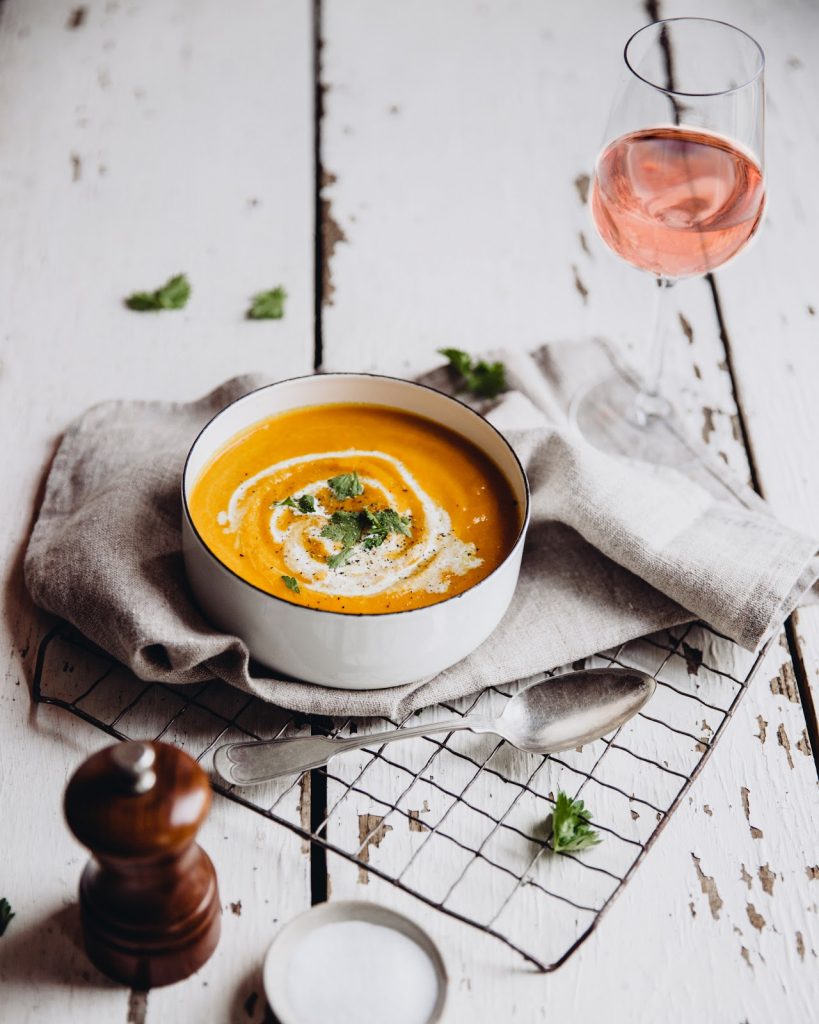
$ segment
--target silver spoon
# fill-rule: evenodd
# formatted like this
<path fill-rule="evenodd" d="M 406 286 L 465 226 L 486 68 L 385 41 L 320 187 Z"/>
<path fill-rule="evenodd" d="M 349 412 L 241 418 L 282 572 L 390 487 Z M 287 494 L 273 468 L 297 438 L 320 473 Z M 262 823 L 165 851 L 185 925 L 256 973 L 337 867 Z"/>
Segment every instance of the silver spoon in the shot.
<path fill-rule="evenodd" d="M 656 683 L 651 676 L 633 669 L 591 669 L 548 678 L 521 691 L 509 700 L 498 719 L 469 716 L 341 739 L 313 736 L 257 741 L 234 742 L 217 749 L 214 756 L 214 768 L 227 783 L 244 786 L 257 784 L 322 766 L 339 753 L 402 739 L 467 729 L 477 733 L 497 734 L 520 750 L 542 754 L 559 752 L 598 738 L 618 728 L 641 709 L 655 691 Z"/>

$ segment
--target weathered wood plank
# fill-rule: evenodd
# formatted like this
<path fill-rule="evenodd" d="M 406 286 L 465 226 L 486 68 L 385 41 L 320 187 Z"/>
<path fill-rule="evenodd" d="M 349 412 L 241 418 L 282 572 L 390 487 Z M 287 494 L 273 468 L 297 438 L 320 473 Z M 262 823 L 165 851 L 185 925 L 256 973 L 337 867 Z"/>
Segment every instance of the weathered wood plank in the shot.
<path fill-rule="evenodd" d="M 41 708 L 32 716 L 26 691 L 44 621 L 31 607 L 22 584 L 21 559 L 41 477 L 66 422 L 93 402 L 111 398 L 193 398 L 233 374 L 255 369 L 284 375 L 308 372 L 313 363 L 313 130 L 312 33 L 310 5 L 291 0 L 274 5 L 248 0 L 229 11 L 219 2 L 80 3 L 7 0 L 0 11 L 0 196 L 3 330 L 0 336 L 0 427 L 7 453 L 0 511 L 8 527 L 0 541 L 4 605 L 0 705 L 0 801 L 8 839 L 0 889 L 18 912 L 0 946 L 4 1015 L 17 1021 L 124 1021 L 129 1014 L 128 992 L 99 978 L 78 950 L 74 897 L 84 856 L 61 822 L 61 793 L 70 771 L 106 738 L 59 710 Z M 218 956 L 189 983 L 158 992 L 129 1006 L 132 1020 L 187 1019 L 192 1006 L 198 1019 L 261 1019 L 265 1008 L 255 972 L 276 924 L 310 903 L 308 862 L 298 839 L 219 799 L 202 838 L 218 865 L 225 906 L 242 901 L 241 917 L 226 909 L 225 936 Z M 132 291 L 156 286 L 183 270 L 194 285 L 191 301 L 183 312 L 138 315 L 123 308 L 121 299 Z M 280 283 L 290 293 L 284 321 L 249 323 L 242 319 L 252 293 Z M 256 990 L 253 1013 L 241 1007 Z"/>
<path fill-rule="evenodd" d="M 330 0 L 324 6 L 323 80 L 327 88 L 322 147 L 326 200 L 336 242 L 325 254 L 333 287 L 323 309 L 324 355 L 328 368 L 416 372 L 434 365 L 436 346 L 531 348 L 545 340 L 601 333 L 630 348 L 637 363 L 650 316 L 651 286 L 645 277 L 616 262 L 597 240 L 584 203 L 585 186 L 619 68 L 621 42 L 646 18 L 641 5 L 597 5 L 582 18 L 576 6 L 451 4 L 410 10 L 398 5 Z M 718 1017 L 800 1018 L 817 996 L 811 949 L 817 949 L 812 884 L 806 871 L 811 847 L 809 808 L 817 808 L 812 764 L 790 738 L 805 728 L 801 707 L 768 682 L 793 671 L 785 649 L 778 646 L 695 788 L 599 930 L 577 956 L 548 979 L 523 979 L 504 949 L 371 878 L 330 858 L 332 896 L 377 895 L 421 919 L 443 945 L 454 981 L 452 1014 L 486 1021 L 599 1011 L 602 991 L 613 1020 L 640 1008 L 646 1018 L 685 1021 L 713 1006 Z M 676 396 L 691 430 L 741 475 L 749 473 L 709 284 L 693 281 L 674 290 L 670 320 L 669 377 L 677 376 Z M 399 868 L 423 835 L 412 822 L 440 817 L 446 800 L 426 781 L 408 788 L 402 770 L 378 761 L 367 767 L 361 783 L 399 799 L 399 810 L 378 822 L 389 810 L 356 791 L 331 815 L 330 832 L 342 842 L 369 837 L 367 857 L 386 871 Z M 442 842 L 429 847 L 433 863 L 416 878 L 446 893 L 446 878 L 456 877 L 468 855 Z M 480 916 L 496 894 L 487 878 L 465 894 Z M 474 846 L 485 838 L 483 820 L 459 819 L 459 838 Z M 423 755 L 420 740 L 413 751 L 390 754 L 390 762 Z M 520 856 L 507 845 L 494 851 L 498 858 Z M 792 996 L 785 1012 L 780 1001 L 783 982 Z M 548 942 L 547 922 L 530 936 Z M 479 801 L 498 799 L 477 784 Z M 448 759 L 446 776 L 464 784 Z M 367 25 L 366 55 L 361 48 L 362 25 Z"/>
<path fill-rule="evenodd" d="M 691 11 L 690 4 L 665 2 L 663 11 L 705 14 L 737 24 L 756 36 L 766 52 L 766 81 L 768 92 L 766 166 L 769 182 L 767 214 L 755 244 L 736 262 L 719 275 L 719 288 L 730 345 L 731 359 L 760 487 L 779 515 L 799 529 L 816 534 L 819 511 L 819 477 L 816 472 L 816 447 L 819 440 L 819 407 L 811 385 L 819 379 L 819 291 L 816 278 L 815 228 L 819 221 L 819 203 L 811 172 L 819 156 L 819 130 L 814 119 L 805 115 L 806 105 L 819 94 L 819 71 L 815 58 L 819 41 L 819 11 L 814 3 L 795 0 L 774 4 L 736 0 L 715 0 Z M 813 607 L 797 613 L 798 654 L 804 664 L 805 680 L 813 695 L 814 711 L 819 705 L 819 612 Z"/>

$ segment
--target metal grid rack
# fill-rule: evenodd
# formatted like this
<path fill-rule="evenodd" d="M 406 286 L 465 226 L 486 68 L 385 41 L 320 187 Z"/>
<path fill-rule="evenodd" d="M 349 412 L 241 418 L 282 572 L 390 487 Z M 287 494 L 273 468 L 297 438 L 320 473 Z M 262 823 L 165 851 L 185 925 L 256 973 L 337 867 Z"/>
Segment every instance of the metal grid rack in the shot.
<path fill-rule="evenodd" d="M 363 881 L 370 872 L 442 912 L 495 936 L 543 972 L 559 968 L 593 931 L 655 841 L 711 753 L 766 652 L 752 656 L 706 626 L 691 625 L 632 642 L 571 667 L 617 665 L 649 671 L 659 684 L 647 709 L 606 738 L 559 755 L 527 755 L 495 737 L 459 732 L 343 754 L 310 777 L 313 806 L 305 812 L 306 779 L 291 778 L 240 791 L 214 780 L 215 791 L 308 840 L 323 859 L 328 850 L 356 866 Z M 214 748 L 230 740 L 304 734 L 347 735 L 403 724 L 382 719 L 347 721 L 302 716 L 273 707 L 217 681 L 182 687 L 142 682 L 64 623 L 54 628 L 39 645 L 33 689 L 34 701 L 60 706 L 118 739 L 153 737 L 179 745 L 210 770 Z M 583 797 L 605 841 L 579 855 L 553 854 L 548 823 L 558 788 Z M 497 715 L 505 701 L 527 681 L 488 689 L 473 698 L 416 712 L 414 724 L 452 714 Z"/>

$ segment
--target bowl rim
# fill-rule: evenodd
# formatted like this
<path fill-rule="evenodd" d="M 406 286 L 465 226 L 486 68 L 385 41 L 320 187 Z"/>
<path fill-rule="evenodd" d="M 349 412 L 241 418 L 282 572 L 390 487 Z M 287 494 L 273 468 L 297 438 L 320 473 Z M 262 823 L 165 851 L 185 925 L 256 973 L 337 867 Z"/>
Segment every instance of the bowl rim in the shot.
<path fill-rule="evenodd" d="M 427 384 L 383 374 L 351 371 L 335 371 L 297 375 L 257 387 L 234 399 L 213 415 L 201 428 L 190 446 L 182 469 L 180 485 L 183 514 L 199 545 L 221 569 L 245 586 L 265 597 L 300 611 L 343 618 L 386 619 L 426 612 L 460 599 L 474 592 L 504 568 L 517 550 L 527 532 L 531 514 L 531 495 L 528 477 L 516 452 L 506 437 L 480 413 L 461 400 Z M 278 596 L 245 579 L 219 559 L 202 537 L 194 522 L 189 508 L 186 482 L 190 460 L 203 435 L 216 420 L 235 405 L 260 392 L 290 383 L 312 379 L 323 380 L 329 378 L 371 378 L 390 381 L 431 392 L 462 407 L 496 434 L 511 455 L 523 483 L 525 503 L 524 512 L 519 530 L 509 551 L 499 564 L 487 575 L 465 590 L 428 605 L 386 612 L 342 612 L 299 604 Z M 419 418 L 429 419 L 419 413 L 415 413 Z M 360 404 L 384 404 L 373 402 Z"/>

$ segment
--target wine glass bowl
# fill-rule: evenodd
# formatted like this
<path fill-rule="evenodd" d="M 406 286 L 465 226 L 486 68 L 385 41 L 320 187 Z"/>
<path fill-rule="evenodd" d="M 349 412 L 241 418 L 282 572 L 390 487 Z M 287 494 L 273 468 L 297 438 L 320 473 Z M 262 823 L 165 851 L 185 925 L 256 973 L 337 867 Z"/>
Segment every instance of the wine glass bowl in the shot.
<path fill-rule="evenodd" d="M 622 380 L 595 384 L 573 402 L 574 419 L 582 434 L 599 448 L 621 450 L 650 461 L 680 461 L 663 455 L 672 407 L 659 388 L 663 357 L 662 321 L 663 297 L 678 279 L 705 275 L 735 257 L 757 232 L 765 205 L 764 152 L 764 54 L 758 43 L 745 32 L 726 23 L 702 18 L 678 18 L 653 23 L 635 32 L 624 49 L 625 75 L 614 99 L 591 185 L 590 208 L 596 229 L 607 246 L 630 265 L 654 275 L 659 285 L 652 345 L 644 357 L 636 393 L 628 394 Z M 613 442 L 612 426 L 625 419 L 629 427 Z"/>
<path fill-rule="evenodd" d="M 591 196 L 592 215 L 600 237 L 620 257 L 636 267 L 673 280 L 708 273 L 736 255 L 754 235 L 761 220 L 765 193 L 762 169 L 744 149 L 715 134 L 684 127 L 661 127 L 635 132 L 616 140 L 605 149 L 598 160 Z"/>

